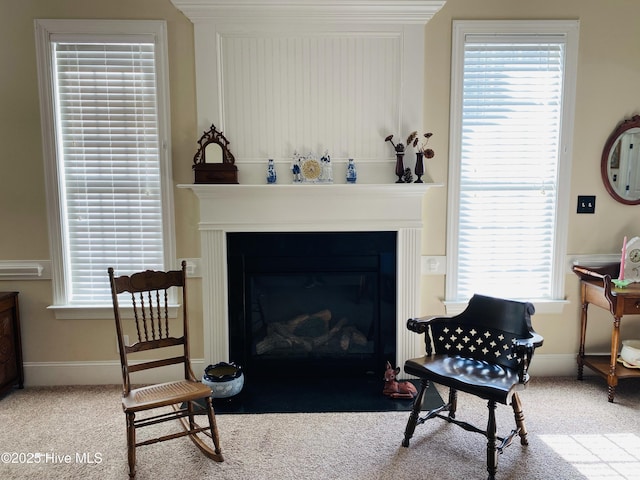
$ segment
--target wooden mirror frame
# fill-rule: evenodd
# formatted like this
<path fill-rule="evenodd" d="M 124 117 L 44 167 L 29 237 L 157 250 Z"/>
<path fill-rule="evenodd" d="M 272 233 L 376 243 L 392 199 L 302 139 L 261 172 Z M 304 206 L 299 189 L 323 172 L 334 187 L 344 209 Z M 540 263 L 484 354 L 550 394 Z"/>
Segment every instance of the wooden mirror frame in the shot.
<path fill-rule="evenodd" d="M 601 174 L 604 185 L 608 193 L 618 202 L 628 205 L 636 205 L 640 204 L 640 197 L 635 199 L 630 199 L 622 197 L 615 189 L 609 179 L 609 166 L 612 150 L 618 140 L 624 133 L 633 128 L 640 128 L 640 115 L 635 115 L 631 118 L 625 120 L 619 124 L 609 137 L 603 149 L 601 160 Z M 640 168 L 639 164 L 636 168 Z"/>
<path fill-rule="evenodd" d="M 238 184 L 238 171 L 235 165 L 235 159 L 228 147 L 229 142 L 223 134 L 212 124 L 210 129 L 204 132 L 198 142 L 199 148 L 193 159 L 194 183 L 231 184 Z M 205 159 L 205 153 L 207 146 L 213 143 L 216 144 L 221 148 L 222 156 L 222 163 L 207 163 Z"/>
<path fill-rule="evenodd" d="M 220 130 L 219 132 L 213 123 L 210 129 L 202 134 L 204 135 L 198 140 L 199 148 L 194 157 L 193 164 L 198 164 L 207 163 L 205 157 L 205 151 L 207 146 L 212 143 L 219 145 L 222 151 L 222 163 L 233 164 L 235 163 L 235 159 L 228 147 L 229 142 Z"/>

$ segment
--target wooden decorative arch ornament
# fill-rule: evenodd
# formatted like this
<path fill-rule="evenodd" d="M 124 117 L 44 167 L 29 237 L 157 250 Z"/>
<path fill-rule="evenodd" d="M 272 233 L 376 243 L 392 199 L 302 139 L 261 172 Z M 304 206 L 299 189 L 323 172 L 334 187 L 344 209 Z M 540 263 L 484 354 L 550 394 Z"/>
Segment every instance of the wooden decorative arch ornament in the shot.
<path fill-rule="evenodd" d="M 194 177 L 194 183 L 199 184 L 238 184 L 237 168 L 235 165 L 235 159 L 228 146 L 230 142 L 226 138 L 221 131 L 218 131 L 216 127 L 212 124 L 210 129 L 204 132 L 201 138 L 198 140 L 199 148 L 194 157 L 193 163 Z M 222 163 L 207 163 L 205 155 L 206 147 L 213 143 L 219 145 L 222 152 Z"/>

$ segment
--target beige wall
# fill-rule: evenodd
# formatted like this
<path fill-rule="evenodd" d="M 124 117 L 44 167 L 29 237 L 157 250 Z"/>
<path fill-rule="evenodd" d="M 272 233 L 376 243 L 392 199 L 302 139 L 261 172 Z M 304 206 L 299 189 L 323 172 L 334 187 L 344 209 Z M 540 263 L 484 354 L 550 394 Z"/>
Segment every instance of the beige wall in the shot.
<path fill-rule="evenodd" d="M 4 146 L 0 159 L 0 176 L 2 184 L 0 191 L 0 223 L 6 226 L 0 240 L 0 260 L 33 260 L 50 259 L 48 238 L 35 47 L 34 18 L 162 19 L 167 21 L 169 43 L 173 174 L 175 184 L 192 183 L 191 163 L 197 146 L 195 96 L 193 30 L 192 23 L 167 0 L 24 0 L 18 1 L 0 0 L 0 28 L 3 40 L 0 45 L 0 61 L 3 66 L 0 76 L 0 143 Z M 112 318 L 104 320 L 57 320 L 46 307 L 53 302 L 50 280 L 32 281 L 0 281 L 0 290 L 19 290 L 24 362 L 51 362 L 116 360 L 115 331 Z M 199 257 L 199 235 L 197 229 L 197 205 L 191 194 L 176 190 L 175 197 L 177 239 L 177 256 L 182 257 Z M 189 283 L 190 313 L 193 329 L 192 357 L 203 357 L 201 296 L 199 279 Z"/>
<path fill-rule="evenodd" d="M 622 236 L 640 234 L 640 207 L 617 204 L 607 194 L 600 179 L 599 166 L 603 143 L 619 121 L 640 112 L 637 89 L 640 84 L 640 33 L 635 22 L 640 16 L 640 2 L 633 0 L 450 0 L 426 27 L 425 127 L 435 135 L 431 140 L 437 156 L 426 166 L 433 181 L 447 183 L 451 25 L 453 19 L 580 19 L 580 31 L 576 115 L 571 201 L 574 206 L 577 194 L 596 194 L 596 215 L 570 215 L 568 254 L 611 253 L 619 251 Z M 168 23 L 174 184 L 192 183 L 191 164 L 197 141 L 193 33 L 192 24 L 167 0 L 0 0 L 0 61 L 3 67 L 0 76 L 0 179 L 0 223 L 5 227 L 0 240 L 0 260 L 49 259 L 49 253 L 33 24 L 35 18 L 165 19 Z M 46 308 L 53 301 L 49 280 L 35 281 L 0 281 L 0 290 L 20 290 L 25 362 L 72 362 L 116 360 L 116 352 L 112 320 L 56 320 Z M 534 326 L 546 338 L 541 354 L 572 354 L 577 351 L 578 329 L 577 279 L 568 273 L 565 289 L 569 304 L 561 315 L 535 315 Z M 423 254 L 446 255 L 446 187 L 427 192 Z M 197 204 L 192 192 L 176 189 L 177 257 L 198 257 Z M 422 313 L 443 313 L 444 277 L 424 277 Z M 194 357 L 202 357 L 202 322 L 200 280 L 190 281 L 193 330 L 195 334 Z M 607 350 L 610 321 L 606 313 L 591 309 L 597 327 L 588 341 L 596 348 Z M 640 336 L 640 326 L 623 326 L 623 336 Z"/>
<path fill-rule="evenodd" d="M 427 167 L 434 181 L 447 183 L 447 165 L 449 114 L 451 30 L 452 20 L 463 19 L 578 19 L 580 23 L 577 88 L 570 202 L 569 230 L 567 252 L 571 254 L 619 253 L 624 235 L 640 235 L 640 206 L 628 206 L 617 203 L 606 192 L 600 177 L 600 160 L 605 140 L 620 121 L 640 112 L 640 102 L 637 91 L 640 80 L 640 31 L 637 27 L 637 19 L 640 14 L 640 2 L 628 0 L 539 0 L 532 2 L 521 0 L 448 0 L 446 5 L 426 26 L 426 74 L 425 129 L 435 132 L 431 142 L 437 154 Z M 561 315 L 536 315 L 533 320 L 535 329 L 546 338 L 540 354 L 567 354 L 577 352 L 579 339 L 579 297 L 577 277 L 569 272 L 566 278 L 566 297 L 570 302 Z M 427 195 L 426 232 L 424 236 L 424 252 L 433 255 L 444 255 L 446 242 L 446 189 L 431 189 Z M 609 314 L 592 306 L 590 314 L 589 344 L 599 351 L 608 351 L 611 322 Z M 423 288 L 423 312 L 443 312 L 444 308 L 439 300 L 444 297 L 444 277 L 425 277 Z M 592 215 L 574 213 L 578 194 L 596 194 L 596 213 Z M 622 322 L 622 338 L 640 338 L 640 322 Z"/>

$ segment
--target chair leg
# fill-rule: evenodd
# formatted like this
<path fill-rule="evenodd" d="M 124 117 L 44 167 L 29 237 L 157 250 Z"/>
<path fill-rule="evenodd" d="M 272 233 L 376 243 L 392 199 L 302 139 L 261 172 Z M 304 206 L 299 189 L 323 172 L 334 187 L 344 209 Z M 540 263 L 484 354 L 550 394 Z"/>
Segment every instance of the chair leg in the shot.
<path fill-rule="evenodd" d="M 131 479 L 135 478 L 136 473 L 135 469 L 136 459 L 136 443 L 135 424 L 134 426 L 135 418 L 135 413 L 129 412 L 131 413 L 126 413 L 127 431 L 127 448 L 128 454 L 129 476 Z"/>
<path fill-rule="evenodd" d="M 514 413 L 515 420 L 517 428 L 519 429 L 519 433 L 521 445 L 528 445 L 527 432 L 523 414 L 522 405 L 518 394 L 514 392 L 511 403 Z"/>
<path fill-rule="evenodd" d="M 405 435 L 402 444 L 404 447 L 408 447 L 412 436 L 415 430 L 421 409 L 423 401 L 423 397 L 425 392 L 429 385 L 429 380 L 423 379 L 421 381 L 421 387 L 419 392 L 414 401 L 412 409 L 405 431 Z"/>
<path fill-rule="evenodd" d="M 188 414 L 188 420 L 189 430 L 192 430 L 197 427 L 195 427 L 195 420 L 193 412 L 194 410 L 192 401 L 187 401 L 186 403 L 186 407 Z"/>
<path fill-rule="evenodd" d="M 209 431 L 197 424 L 193 415 L 188 415 L 188 421 L 180 416 L 179 420 L 184 430 L 189 432 L 189 438 L 207 457 L 217 462 L 223 462 L 224 460 L 219 444 L 219 439 L 217 427 L 215 420 L 215 416 L 210 396 L 205 397 L 207 414 L 209 425 Z M 192 431 L 201 429 L 205 436 L 209 436 L 213 442 L 214 448 L 200 435 Z M 191 402 L 188 402 L 187 410 L 190 414 L 194 411 Z M 175 404 L 173 408 L 178 408 Z"/>
<path fill-rule="evenodd" d="M 207 413 L 212 436 L 212 440 L 215 448 L 215 453 L 219 455 L 221 454 L 221 451 L 219 443 L 219 437 L 216 420 L 215 418 L 215 414 L 213 410 L 212 401 L 211 397 L 207 397 L 206 402 L 207 400 Z"/>
<path fill-rule="evenodd" d="M 489 474 L 488 480 L 495 480 L 495 476 L 497 471 L 498 453 L 496 446 L 496 439 L 497 441 L 496 432 L 497 431 L 496 424 L 496 418 L 495 414 L 496 408 L 496 402 L 491 399 L 488 403 L 489 415 L 487 427 L 487 470 Z"/>
<path fill-rule="evenodd" d="M 457 390 L 450 388 L 449 391 L 449 415 L 448 413 L 449 418 L 454 419 L 455 419 L 456 412 L 457 408 Z"/>

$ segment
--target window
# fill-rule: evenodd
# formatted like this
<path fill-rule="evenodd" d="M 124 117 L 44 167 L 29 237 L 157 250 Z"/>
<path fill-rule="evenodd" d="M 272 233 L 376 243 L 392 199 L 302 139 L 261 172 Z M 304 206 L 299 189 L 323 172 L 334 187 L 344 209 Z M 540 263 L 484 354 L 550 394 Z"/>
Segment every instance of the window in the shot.
<path fill-rule="evenodd" d="M 37 19 L 38 58 L 45 164 L 54 282 L 54 306 L 77 307 L 111 306 L 111 297 L 106 269 L 112 265 L 120 275 L 146 269 L 164 269 L 172 264 L 173 236 L 167 93 L 165 22 L 58 21 Z"/>
<path fill-rule="evenodd" d="M 452 72 L 452 121 L 449 204 L 451 209 L 448 228 L 447 300 L 449 305 L 463 304 L 475 293 L 533 301 L 537 303 L 562 301 L 564 296 L 566 227 L 567 223 L 577 46 L 578 23 L 571 21 L 510 22 L 454 21 Z"/>

